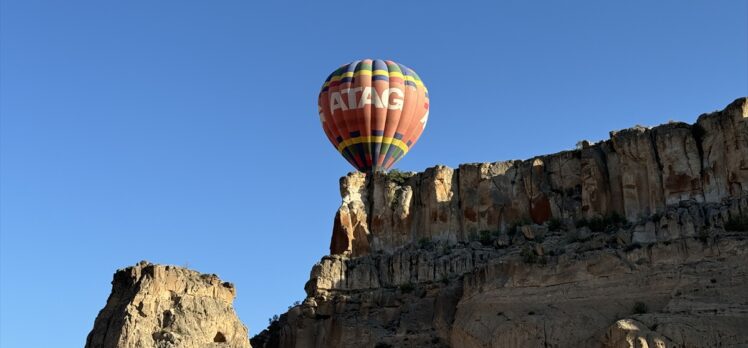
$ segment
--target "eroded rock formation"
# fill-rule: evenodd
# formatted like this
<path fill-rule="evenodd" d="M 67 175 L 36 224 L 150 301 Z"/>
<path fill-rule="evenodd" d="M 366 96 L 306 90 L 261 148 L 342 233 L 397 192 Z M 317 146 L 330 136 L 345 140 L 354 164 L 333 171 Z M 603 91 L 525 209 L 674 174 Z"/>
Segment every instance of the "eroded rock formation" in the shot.
<path fill-rule="evenodd" d="M 748 195 L 748 108 L 745 98 L 740 98 L 721 111 L 700 116 L 695 124 L 671 123 L 652 128 L 637 127 L 610 133 L 610 140 L 590 145 L 585 143 L 580 149 L 530 159 L 490 163 L 463 164 L 457 169 L 441 166 L 430 168 L 423 172 L 395 177 L 381 173 L 369 174 L 355 172 L 341 179 L 342 204 L 335 218 L 330 254 L 344 254 L 355 257 L 379 251 L 388 252 L 424 238 L 454 242 L 466 241 L 482 231 L 504 231 L 515 224 L 524 222 L 545 223 L 552 219 L 595 219 L 618 214 L 633 222 L 668 211 L 669 207 L 684 202 L 719 204 L 726 199 Z M 657 221 L 654 232 L 659 233 L 659 227 L 673 225 Z"/>
<path fill-rule="evenodd" d="M 740 98 L 721 111 L 700 116 L 696 124 L 672 123 L 652 128 L 637 127 L 612 133 L 609 140 L 594 144 L 582 143 L 580 149 L 525 160 L 461 165 L 457 170 L 439 165 L 422 173 L 351 174 L 341 179 L 342 204 L 334 219 L 331 253 L 314 266 L 305 288 L 308 296 L 251 340 L 254 347 L 376 347 L 719 347 L 748 346 L 748 104 L 746 98 Z M 144 262 L 115 273 L 111 294 L 87 339 L 86 348 L 191 347 L 249 347 L 247 331 L 233 312 L 234 286 L 215 277 L 172 266 L 159 266 Z"/>
<path fill-rule="evenodd" d="M 248 331 L 237 317 L 232 306 L 235 295 L 235 289 L 232 283 L 223 282 L 215 275 L 201 274 L 191 270 L 173 266 L 155 265 L 144 261 L 134 266 L 119 270 L 114 275 L 111 294 L 106 305 L 100 312 L 95 321 L 94 326 L 86 341 L 85 348 L 143 348 L 147 347 L 162 348 L 249 348 Z"/>
<path fill-rule="evenodd" d="M 526 160 L 462 165 L 456 169 L 440 166 L 415 174 L 351 174 L 341 179 L 342 204 L 335 217 L 330 254 L 314 266 L 306 286 L 307 298 L 251 341 L 255 347 L 691 347 L 748 346 L 748 263 L 748 104 L 742 97 L 721 111 L 700 116 L 696 124 L 672 123 L 652 128 L 639 127 L 611 133 L 611 139 L 595 144 L 583 143 L 580 149 Z"/>
<path fill-rule="evenodd" d="M 542 243 L 523 242 L 517 247 L 497 248 L 477 243 L 448 247 L 445 243 L 401 249 L 391 255 L 373 255 L 352 259 L 339 256 L 327 256 L 314 269 L 306 290 L 309 295 L 302 305 L 292 308 L 263 337 L 256 337 L 252 343 L 257 347 L 633 347 L 626 342 L 644 340 L 653 348 L 661 341 L 672 347 L 738 346 L 748 344 L 748 293 L 748 268 L 745 263 L 748 243 L 743 236 L 717 232 L 705 241 L 694 238 L 630 248 L 603 245 L 605 237 L 597 234 L 588 241 L 567 242 L 565 234 L 549 234 Z"/>

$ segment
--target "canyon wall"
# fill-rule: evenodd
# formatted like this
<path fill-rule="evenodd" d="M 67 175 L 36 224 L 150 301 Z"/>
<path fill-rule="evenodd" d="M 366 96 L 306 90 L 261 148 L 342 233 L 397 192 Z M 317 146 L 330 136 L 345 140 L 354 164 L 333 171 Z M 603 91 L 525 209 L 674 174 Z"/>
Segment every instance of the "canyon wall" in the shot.
<path fill-rule="evenodd" d="M 581 142 L 576 150 L 522 160 L 461 165 L 456 169 L 438 165 L 421 173 L 351 173 L 340 180 L 342 203 L 334 218 L 330 253 L 314 266 L 304 288 L 308 296 L 250 340 L 254 348 L 409 347 L 748 347 L 748 116 L 748 101 L 742 97 L 718 112 L 701 115 L 695 124 L 670 123 L 652 128 L 637 127 L 611 133 L 609 140 L 593 144 Z M 232 309 L 235 287 L 213 276 L 176 267 L 143 263 L 115 272 L 110 296 L 87 339 L 86 348 L 250 347 L 247 332 Z"/>
<path fill-rule="evenodd" d="M 611 133 L 611 139 L 596 144 L 580 143 L 579 149 L 525 160 L 461 165 L 456 169 L 438 165 L 421 173 L 351 173 L 340 180 L 342 204 L 335 216 L 330 254 L 313 267 L 305 289 L 308 297 L 251 340 L 254 347 L 602 347 L 715 347 L 748 346 L 748 263 L 748 102 L 742 97 L 720 111 L 700 116 L 695 124 L 671 123 L 651 128 L 638 127 Z"/>
<path fill-rule="evenodd" d="M 466 241 L 483 231 L 504 231 L 516 224 L 527 223 L 544 224 L 552 219 L 561 220 L 601 219 L 618 214 L 633 223 L 668 212 L 681 202 L 694 202 L 700 204 L 720 204 L 727 199 L 743 197 L 748 191 L 748 111 L 744 97 L 728 105 L 723 111 L 702 115 L 694 125 L 675 122 L 651 128 L 638 127 L 610 133 L 610 139 L 596 144 L 580 143 L 580 149 L 528 159 L 489 163 L 462 164 L 456 169 L 443 166 L 432 167 L 422 173 L 370 174 L 356 172 L 342 178 L 340 183 L 343 202 L 335 217 L 330 252 L 354 257 L 380 251 L 391 252 L 398 248 L 425 238 L 453 242 Z M 719 216 L 696 217 L 699 221 L 689 221 L 689 216 L 662 216 L 661 221 L 654 221 L 654 237 L 673 232 L 673 224 L 719 224 Z"/>

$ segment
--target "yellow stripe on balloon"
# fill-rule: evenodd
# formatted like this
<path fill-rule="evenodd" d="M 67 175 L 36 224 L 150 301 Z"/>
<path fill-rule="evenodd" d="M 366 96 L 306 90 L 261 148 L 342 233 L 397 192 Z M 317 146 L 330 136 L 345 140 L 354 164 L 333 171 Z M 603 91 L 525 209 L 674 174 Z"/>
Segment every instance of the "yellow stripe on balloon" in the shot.
<path fill-rule="evenodd" d="M 401 149 L 404 153 L 408 153 L 408 147 L 406 143 L 401 140 L 392 137 L 376 136 L 360 136 L 362 137 L 351 138 L 344 141 L 340 143 L 337 147 L 338 151 L 341 153 L 349 146 L 358 144 L 363 143 L 373 143 L 390 144 L 395 146 Z"/>
<path fill-rule="evenodd" d="M 340 80 L 346 77 L 357 77 L 361 75 L 372 76 L 379 76 L 394 77 L 403 79 L 404 81 L 408 81 L 412 82 L 418 86 L 423 87 L 428 94 L 428 91 L 422 81 L 412 76 L 404 75 L 402 73 L 393 71 L 394 72 L 389 72 L 385 70 L 360 70 L 355 72 L 346 72 L 339 75 L 333 76 L 330 81 L 325 82 L 322 87 L 323 88 L 329 86 L 331 82 L 335 82 Z"/>
<path fill-rule="evenodd" d="M 338 81 L 345 77 L 349 77 L 353 76 L 353 73 L 351 72 L 347 72 L 349 73 L 344 73 L 339 75 L 333 76 L 330 82 L 333 82 Z"/>
<path fill-rule="evenodd" d="M 418 80 L 411 76 L 405 76 L 405 80 L 408 81 L 410 81 L 416 84 L 417 85 L 425 88 L 425 86 L 422 81 Z"/>
<path fill-rule="evenodd" d="M 394 71 L 390 71 L 392 72 L 389 72 L 389 77 L 395 77 L 403 79 L 404 77 L 402 73 Z"/>

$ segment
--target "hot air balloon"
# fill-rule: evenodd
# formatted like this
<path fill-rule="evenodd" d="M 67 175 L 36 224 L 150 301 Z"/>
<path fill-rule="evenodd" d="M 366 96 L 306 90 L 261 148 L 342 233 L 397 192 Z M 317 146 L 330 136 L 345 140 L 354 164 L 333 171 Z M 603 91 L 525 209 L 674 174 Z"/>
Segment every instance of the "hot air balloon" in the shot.
<path fill-rule="evenodd" d="M 364 172 L 387 170 L 413 147 L 425 128 L 429 113 L 429 99 L 428 92 L 421 79 L 412 69 L 392 61 L 365 59 L 344 65 L 330 74 L 324 83 L 320 92 L 318 102 L 318 109 L 322 127 L 329 140 L 341 155 L 358 170 Z"/>

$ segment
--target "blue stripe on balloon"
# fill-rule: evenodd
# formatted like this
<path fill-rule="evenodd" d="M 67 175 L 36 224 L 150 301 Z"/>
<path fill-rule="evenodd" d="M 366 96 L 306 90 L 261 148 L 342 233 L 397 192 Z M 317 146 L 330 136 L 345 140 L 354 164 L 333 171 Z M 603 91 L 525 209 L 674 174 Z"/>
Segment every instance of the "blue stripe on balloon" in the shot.
<path fill-rule="evenodd" d="M 385 61 L 381 60 L 374 60 L 373 65 L 373 70 L 383 70 L 388 71 L 387 65 Z"/>
<path fill-rule="evenodd" d="M 358 61 L 357 61 L 348 65 L 345 70 L 347 72 L 355 72 L 356 65 Z"/>
<path fill-rule="evenodd" d="M 399 66 L 403 74 L 403 75 L 408 76 L 412 76 L 412 74 L 409 68 L 408 68 L 403 65 L 398 63 L 397 65 Z"/>

